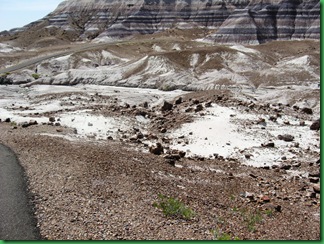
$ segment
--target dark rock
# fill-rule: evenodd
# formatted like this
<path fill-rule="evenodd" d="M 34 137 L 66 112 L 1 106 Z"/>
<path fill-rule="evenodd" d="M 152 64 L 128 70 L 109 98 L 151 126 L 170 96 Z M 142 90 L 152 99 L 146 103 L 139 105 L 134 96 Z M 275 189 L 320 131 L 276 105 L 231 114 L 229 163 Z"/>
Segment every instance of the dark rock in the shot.
<path fill-rule="evenodd" d="M 301 121 L 300 124 L 300 126 L 305 126 L 306 125 L 305 121 Z"/>
<path fill-rule="evenodd" d="M 280 140 L 282 140 L 286 142 L 292 142 L 294 140 L 294 136 L 286 134 L 284 135 L 279 135 L 278 138 Z"/>
<path fill-rule="evenodd" d="M 53 123 L 57 120 L 53 117 L 50 117 L 49 120 L 49 121 Z"/>
<path fill-rule="evenodd" d="M 190 107 L 186 109 L 185 112 L 188 113 L 193 111 L 193 108 Z"/>
<path fill-rule="evenodd" d="M 313 123 L 310 127 L 311 130 L 320 130 L 320 119 L 319 119 Z"/>
<path fill-rule="evenodd" d="M 255 106 L 255 104 L 254 103 L 250 103 L 248 106 L 249 109 L 253 109 Z"/>
<path fill-rule="evenodd" d="M 30 126 L 35 125 L 37 125 L 39 123 L 35 120 L 30 120 L 29 123 Z"/>
<path fill-rule="evenodd" d="M 251 173 L 250 172 L 249 176 L 256 179 L 257 177 L 257 176 Z"/>
<path fill-rule="evenodd" d="M 276 205 L 278 206 L 275 206 L 275 210 L 278 212 L 281 212 L 282 211 L 282 207 L 280 205 Z"/>
<path fill-rule="evenodd" d="M 162 107 L 161 108 L 162 113 L 163 112 L 170 111 L 173 109 L 173 105 L 170 103 L 166 101 L 164 101 L 164 103 Z"/>
<path fill-rule="evenodd" d="M 205 103 L 205 108 L 213 107 L 212 106 L 212 102 L 210 101 Z"/>
<path fill-rule="evenodd" d="M 143 133 L 139 132 L 138 132 L 136 136 L 137 139 L 143 139 L 144 137 Z"/>
<path fill-rule="evenodd" d="M 11 119 L 10 118 L 6 118 L 4 122 L 9 123 L 11 122 Z"/>
<path fill-rule="evenodd" d="M 149 151 L 151 151 L 149 152 L 156 155 L 160 155 L 164 153 L 164 149 L 162 145 L 159 143 L 157 143 L 155 147 L 150 147 Z"/>
<path fill-rule="evenodd" d="M 245 157 L 247 159 L 251 159 L 252 156 L 254 156 L 250 154 L 246 154 Z"/>
<path fill-rule="evenodd" d="M 274 142 L 268 142 L 270 143 L 261 144 L 262 147 L 274 148 L 275 146 Z"/>
<path fill-rule="evenodd" d="M 279 166 L 277 165 L 272 165 L 271 169 L 272 167 L 272 169 L 279 170 Z"/>
<path fill-rule="evenodd" d="M 145 111 L 137 109 L 135 112 L 136 117 L 137 116 L 140 116 L 145 117 L 148 113 Z"/>
<path fill-rule="evenodd" d="M 319 183 L 320 179 L 315 177 L 310 177 L 309 180 L 311 183 Z"/>
<path fill-rule="evenodd" d="M 275 116 L 270 116 L 269 120 L 275 122 L 277 121 L 277 117 Z"/>
<path fill-rule="evenodd" d="M 200 103 L 200 101 L 198 99 L 194 99 L 192 103 L 195 105 L 201 104 Z"/>
<path fill-rule="evenodd" d="M 176 160 L 172 159 L 166 159 L 166 162 L 171 165 L 174 166 L 176 165 Z"/>
<path fill-rule="evenodd" d="M 182 103 L 183 102 L 183 98 L 181 97 L 179 97 L 179 98 L 175 100 L 175 104 L 178 105 Z"/>
<path fill-rule="evenodd" d="M 306 197 L 312 198 L 316 198 L 316 193 L 314 192 L 307 192 L 306 195 Z"/>
<path fill-rule="evenodd" d="M 290 165 L 283 165 L 279 167 L 281 168 L 279 169 L 287 170 L 291 169 L 292 166 Z"/>
<path fill-rule="evenodd" d="M 181 158 L 184 158 L 186 154 L 187 153 L 183 151 L 179 151 L 179 154 Z"/>
<path fill-rule="evenodd" d="M 162 140 L 164 143 L 170 143 L 170 139 L 166 137 L 163 137 Z"/>
<path fill-rule="evenodd" d="M 304 109 L 303 107 L 301 111 L 307 114 L 312 115 L 313 114 L 313 110 L 310 108 L 305 107 Z"/>
<path fill-rule="evenodd" d="M 165 133 L 167 132 L 167 129 L 165 128 L 163 128 L 159 131 L 164 134 Z"/>
<path fill-rule="evenodd" d="M 196 114 L 197 112 L 201 112 L 203 110 L 203 106 L 200 104 L 196 106 L 195 110 Z"/>
<path fill-rule="evenodd" d="M 21 124 L 21 127 L 23 128 L 27 128 L 31 125 L 27 122 L 25 122 Z"/>

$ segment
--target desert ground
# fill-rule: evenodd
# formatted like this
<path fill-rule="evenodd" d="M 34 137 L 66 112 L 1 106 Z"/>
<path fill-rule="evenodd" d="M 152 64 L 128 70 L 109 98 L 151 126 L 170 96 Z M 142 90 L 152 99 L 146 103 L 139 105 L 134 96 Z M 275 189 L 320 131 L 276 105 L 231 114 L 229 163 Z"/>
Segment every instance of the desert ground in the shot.
<path fill-rule="evenodd" d="M 217 240 L 225 239 L 256 240 L 320 240 L 320 133 L 319 42 L 313 41 L 277 42 L 256 46 L 234 45 L 221 47 L 192 40 L 192 36 L 171 32 L 168 38 L 156 34 L 150 37 L 137 37 L 138 45 L 134 45 L 134 39 L 118 45 L 110 44 L 97 50 L 74 51 L 70 54 L 85 66 L 71 68 L 76 75 L 84 74 L 91 75 L 95 68 L 86 59 L 103 50 L 114 54 L 115 64 L 104 69 L 117 77 L 118 64 L 124 69 L 123 80 L 119 80 L 116 85 L 78 84 L 42 84 L 36 79 L 27 84 L 4 85 L 0 86 L 0 143 L 10 147 L 17 155 L 28 177 L 28 188 L 31 194 L 42 239 L 55 240 Z M 155 89 L 160 87 L 150 87 L 150 78 L 157 75 L 162 79 L 176 74 L 180 70 L 191 70 L 193 76 L 197 76 L 196 84 L 185 89 Z M 9 50 L 7 45 L 0 57 L 3 68 L 40 55 L 50 55 L 64 48 L 59 47 L 18 50 Z M 209 63 L 202 60 L 209 53 L 222 53 L 223 57 L 244 57 L 232 59 L 234 69 L 231 83 L 224 74 L 221 83 L 208 83 L 216 73 L 209 71 L 215 66 L 218 71 L 226 67 L 218 56 Z M 166 216 L 158 206 L 161 195 L 178 199 L 195 213 L 189 218 L 182 215 Z M 57 62 L 63 66 L 69 63 L 65 53 L 63 57 L 52 57 L 42 62 L 40 67 L 47 77 L 53 75 L 50 70 Z M 35 66 L 30 66 L 25 71 L 9 74 L 14 78 L 21 77 L 34 71 Z M 172 60 L 174 73 L 156 71 L 171 68 L 160 60 Z M 254 56 L 256 73 L 247 68 Z M 137 82 L 147 77 L 147 86 L 139 88 Z M 237 82 L 243 73 L 248 78 L 242 83 Z M 145 57 L 150 57 L 157 62 L 148 60 L 138 64 Z M 205 79 L 208 86 L 198 85 Z M 60 70 L 55 75 L 59 75 L 66 70 Z M 74 49 L 64 42 L 65 47 Z"/>

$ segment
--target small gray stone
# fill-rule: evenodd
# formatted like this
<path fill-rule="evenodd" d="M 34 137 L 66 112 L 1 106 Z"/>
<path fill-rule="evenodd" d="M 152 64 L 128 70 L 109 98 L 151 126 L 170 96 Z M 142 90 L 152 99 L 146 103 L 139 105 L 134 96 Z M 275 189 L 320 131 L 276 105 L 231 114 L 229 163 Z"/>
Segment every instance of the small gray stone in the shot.
<path fill-rule="evenodd" d="M 278 138 L 280 140 L 282 140 L 286 142 L 292 142 L 294 140 L 294 136 L 286 134 L 284 135 L 279 135 Z"/>

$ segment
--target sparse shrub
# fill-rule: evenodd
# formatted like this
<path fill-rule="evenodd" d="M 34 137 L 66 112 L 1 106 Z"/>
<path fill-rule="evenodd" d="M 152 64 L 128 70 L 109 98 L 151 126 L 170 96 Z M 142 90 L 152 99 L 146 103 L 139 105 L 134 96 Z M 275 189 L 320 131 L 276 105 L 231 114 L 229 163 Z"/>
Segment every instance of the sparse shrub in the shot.
<path fill-rule="evenodd" d="M 247 215 L 243 216 L 245 222 L 247 223 L 247 227 L 249 231 L 254 232 L 256 229 L 255 225 L 258 223 L 260 223 L 262 221 L 262 217 L 260 212 L 258 211 L 255 213 L 248 213 Z"/>
<path fill-rule="evenodd" d="M 267 210 L 266 209 L 264 213 L 269 217 L 272 217 L 273 215 L 273 211 L 270 209 Z"/>
<path fill-rule="evenodd" d="M 233 237 L 229 234 L 224 232 L 224 233 L 220 231 L 214 230 L 212 230 L 211 233 L 213 234 L 214 238 L 214 240 L 224 241 L 225 240 L 240 240 L 240 238 L 238 237 Z"/>
<path fill-rule="evenodd" d="M 238 208 L 236 207 L 235 206 L 232 210 L 234 211 L 232 212 L 238 212 Z"/>
<path fill-rule="evenodd" d="M 35 73 L 31 75 L 33 76 L 32 77 L 36 80 L 40 78 L 40 75 L 36 73 Z"/>
<path fill-rule="evenodd" d="M 158 195 L 160 201 L 158 203 L 154 203 L 153 206 L 158 208 L 162 210 L 163 214 L 168 217 L 180 218 L 183 219 L 188 220 L 194 217 L 195 216 L 195 212 L 180 201 L 172 197 L 168 197 L 161 194 Z"/>

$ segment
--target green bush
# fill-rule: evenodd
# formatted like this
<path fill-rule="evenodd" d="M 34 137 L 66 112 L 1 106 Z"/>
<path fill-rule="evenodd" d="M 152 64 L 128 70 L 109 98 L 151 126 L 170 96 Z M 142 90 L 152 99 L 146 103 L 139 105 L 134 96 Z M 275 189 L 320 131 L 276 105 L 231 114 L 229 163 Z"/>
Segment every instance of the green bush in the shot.
<path fill-rule="evenodd" d="M 180 201 L 176 199 L 171 197 L 167 197 L 161 194 L 158 195 L 160 201 L 158 202 L 160 203 L 154 203 L 153 206 L 158 208 L 162 210 L 163 214 L 168 217 L 180 218 L 183 219 L 188 220 L 195 216 L 195 212 L 188 207 L 183 203 Z"/>
<path fill-rule="evenodd" d="M 35 73 L 31 75 L 33 76 L 32 77 L 36 80 L 40 78 L 40 75 L 36 73 Z"/>

